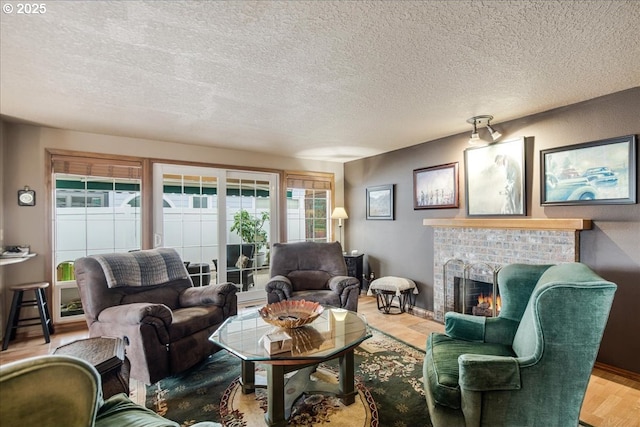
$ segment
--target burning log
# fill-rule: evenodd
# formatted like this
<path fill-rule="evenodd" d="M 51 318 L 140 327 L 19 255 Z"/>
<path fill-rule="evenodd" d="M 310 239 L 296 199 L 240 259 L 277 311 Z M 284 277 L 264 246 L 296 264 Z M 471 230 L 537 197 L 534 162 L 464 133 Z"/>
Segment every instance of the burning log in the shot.
<path fill-rule="evenodd" d="M 482 301 L 484 302 L 479 302 L 477 305 L 472 307 L 472 314 L 475 316 L 479 316 L 492 317 L 493 315 L 493 310 L 490 303 L 486 302 Z"/>

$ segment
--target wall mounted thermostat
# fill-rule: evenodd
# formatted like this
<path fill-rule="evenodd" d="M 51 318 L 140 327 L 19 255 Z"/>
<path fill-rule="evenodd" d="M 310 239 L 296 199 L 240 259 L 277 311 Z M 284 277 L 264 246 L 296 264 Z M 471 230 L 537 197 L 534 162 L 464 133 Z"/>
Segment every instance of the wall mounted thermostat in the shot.
<path fill-rule="evenodd" d="M 30 189 L 27 185 L 23 190 L 18 190 L 18 206 L 35 206 L 35 191 Z"/>

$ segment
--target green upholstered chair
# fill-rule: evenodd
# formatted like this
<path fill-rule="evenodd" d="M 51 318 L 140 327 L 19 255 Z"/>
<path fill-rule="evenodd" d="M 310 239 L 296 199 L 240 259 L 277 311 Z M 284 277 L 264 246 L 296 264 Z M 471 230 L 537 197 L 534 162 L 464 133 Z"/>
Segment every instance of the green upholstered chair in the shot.
<path fill-rule="evenodd" d="M 495 319 L 448 312 L 445 317 L 445 334 L 433 333 L 427 339 L 424 367 L 424 379 L 427 404 L 434 427 L 470 426 L 577 426 L 581 407 L 617 286 L 603 279 L 582 263 L 569 263 L 550 266 L 517 264 L 507 265 L 498 272 L 498 284 L 502 301 L 502 310 Z"/>
<path fill-rule="evenodd" d="M 0 366 L 0 417 L 3 426 L 11 427 L 16 426 L 115 427 L 179 427 L 178 423 L 164 418 L 150 410 L 134 403 L 123 392 L 103 401 L 99 373 L 92 365 L 85 361 L 71 356 L 61 355 L 50 355 L 26 359 Z M 213 427 L 221 424 L 207 422 L 203 422 L 193 425 L 200 427 Z"/>

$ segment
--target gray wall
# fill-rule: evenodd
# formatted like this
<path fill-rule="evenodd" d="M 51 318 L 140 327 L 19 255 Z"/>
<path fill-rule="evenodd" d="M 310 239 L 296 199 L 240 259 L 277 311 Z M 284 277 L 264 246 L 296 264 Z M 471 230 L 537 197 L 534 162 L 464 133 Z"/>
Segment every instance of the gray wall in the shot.
<path fill-rule="evenodd" d="M 540 207 L 539 179 L 540 175 L 539 150 L 633 134 L 640 134 L 640 86 L 632 89 L 570 106 L 503 123 L 497 118 L 495 127 L 503 133 L 503 140 L 523 136 L 528 138 L 527 165 L 527 216 L 534 218 L 585 218 L 593 220 L 593 229 L 581 232 L 580 239 L 581 260 L 605 278 L 619 285 L 598 358 L 600 362 L 640 374 L 640 341 L 637 330 L 640 319 L 640 204 L 628 205 L 555 206 Z M 428 310 L 433 310 L 433 229 L 421 225 L 424 218 L 465 218 L 464 165 L 464 151 L 467 147 L 468 132 L 366 159 L 350 162 L 345 165 L 345 201 L 349 217 L 345 225 L 346 245 L 349 250 L 356 249 L 366 254 L 366 261 L 378 277 L 391 275 L 411 278 L 417 282 L 420 292 L 415 305 Z M 460 207 L 455 209 L 414 210 L 412 198 L 413 188 L 413 169 L 459 161 L 460 177 Z M 395 184 L 395 221 L 366 220 L 365 193 L 367 187 L 384 184 Z M 484 127 L 480 132 L 482 138 L 489 138 Z M 459 117 L 463 123 L 467 117 Z M 477 111 L 484 114 L 492 111 Z"/>

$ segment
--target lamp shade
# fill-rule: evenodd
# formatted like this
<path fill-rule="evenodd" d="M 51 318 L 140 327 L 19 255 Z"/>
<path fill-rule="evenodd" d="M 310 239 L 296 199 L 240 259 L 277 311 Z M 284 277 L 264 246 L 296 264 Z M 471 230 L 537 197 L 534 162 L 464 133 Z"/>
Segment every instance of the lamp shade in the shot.
<path fill-rule="evenodd" d="M 497 141 L 502 135 L 501 133 L 494 129 L 488 124 L 487 125 L 487 129 L 488 129 L 493 140 L 493 141 Z"/>
<path fill-rule="evenodd" d="M 346 210 L 342 207 L 335 207 L 333 211 L 331 217 L 331 219 L 348 219 L 348 216 Z"/>
<path fill-rule="evenodd" d="M 471 145 L 477 145 L 482 144 L 482 140 L 479 137 L 479 136 L 478 132 L 473 132 L 468 142 Z"/>

